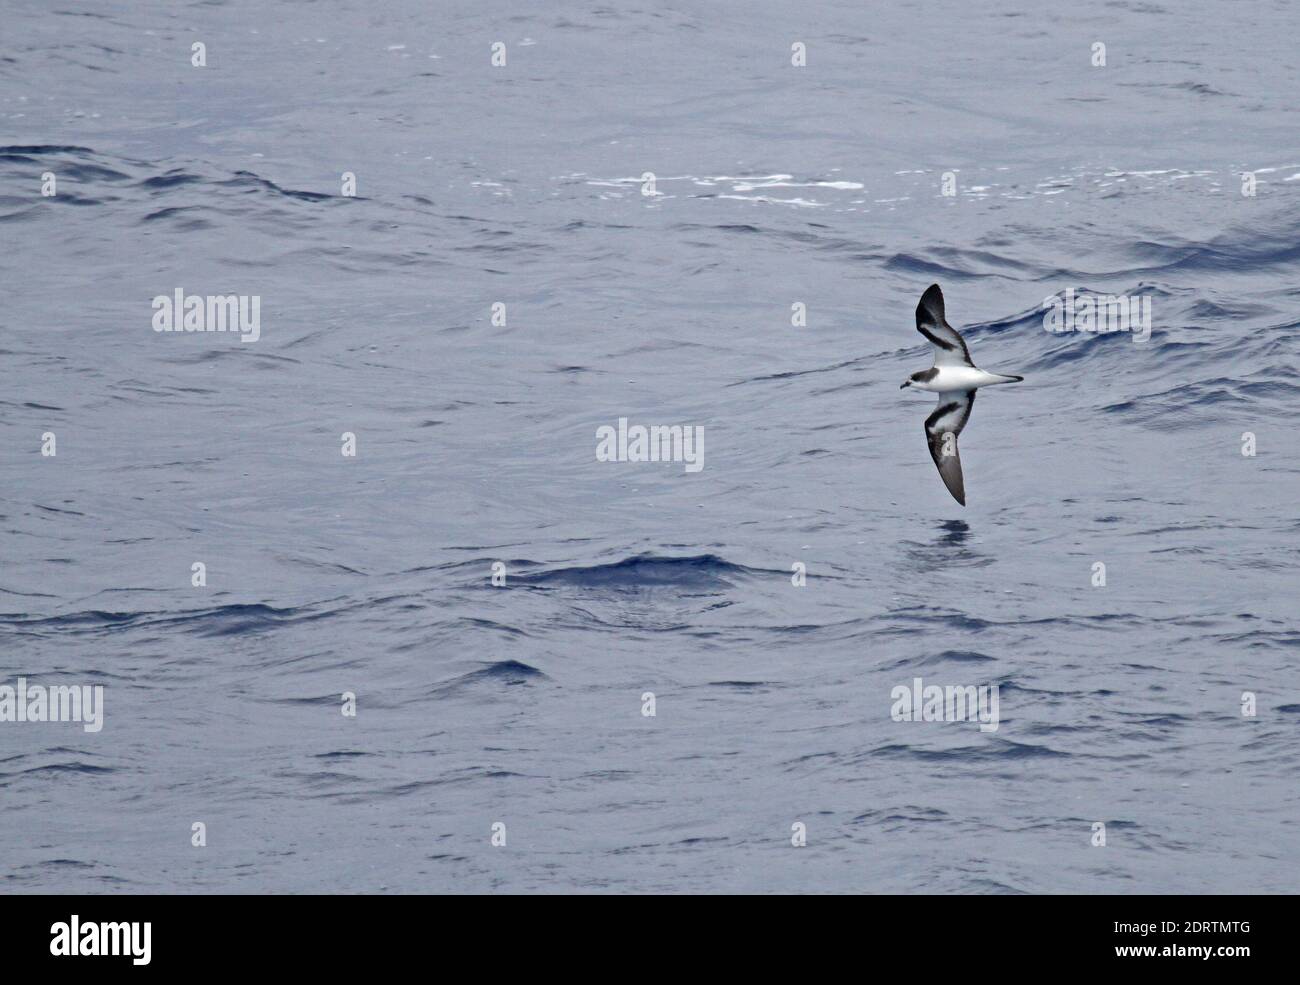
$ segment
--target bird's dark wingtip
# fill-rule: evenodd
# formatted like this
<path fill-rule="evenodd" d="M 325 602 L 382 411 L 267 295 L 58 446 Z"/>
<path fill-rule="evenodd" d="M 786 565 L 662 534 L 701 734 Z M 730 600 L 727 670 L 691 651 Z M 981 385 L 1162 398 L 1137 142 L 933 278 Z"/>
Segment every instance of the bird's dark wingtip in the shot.
<path fill-rule="evenodd" d="M 918 325 L 931 322 L 938 324 L 943 324 L 945 320 L 945 308 L 943 295 L 938 283 L 931 285 L 922 295 L 918 303 L 916 311 Z"/>

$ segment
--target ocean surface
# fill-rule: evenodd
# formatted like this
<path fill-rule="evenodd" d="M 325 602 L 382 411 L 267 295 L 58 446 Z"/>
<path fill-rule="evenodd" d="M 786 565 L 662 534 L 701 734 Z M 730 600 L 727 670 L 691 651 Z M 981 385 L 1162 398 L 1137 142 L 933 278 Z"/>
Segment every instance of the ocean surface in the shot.
<path fill-rule="evenodd" d="M 72 722 L 0 722 L 0 890 L 7 892 L 1294 893 L 1300 864 L 1300 441 L 1300 8 L 1291 3 L 783 3 L 75 2 L 4 0 L 0 20 L 0 684 L 103 686 L 103 729 Z M 933 282 L 981 368 L 1027 378 L 982 393 L 961 442 L 968 507 L 945 492 L 921 432 L 935 398 L 898 385 L 932 360 L 912 312 Z M 154 331 L 153 298 L 176 293 L 260 297 L 260 336 Z M 1044 301 L 1070 291 L 1150 299 L 1151 335 L 1046 332 Z M 703 427 L 703 463 L 597 461 L 597 429 L 632 424 Z M 923 685 L 998 687 L 1000 723 L 895 720 L 893 691 Z"/>

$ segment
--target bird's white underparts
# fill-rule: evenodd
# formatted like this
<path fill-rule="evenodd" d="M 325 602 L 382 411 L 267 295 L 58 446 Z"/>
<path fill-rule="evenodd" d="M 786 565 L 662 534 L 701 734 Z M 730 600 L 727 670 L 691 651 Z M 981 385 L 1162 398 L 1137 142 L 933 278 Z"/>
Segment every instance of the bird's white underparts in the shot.
<path fill-rule="evenodd" d="M 932 368 L 911 374 L 900 388 L 912 388 L 937 393 L 939 397 L 938 407 L 925 420 L 925 430 L 931 455 L 947 488 L 959 504 L 965 505 L 963 474 L 956 439 L 969 420 L 976 390 L 981 387 L 1022 381 L 1024 377 L 990 373 L 975 367 L 964 339 L 946 320 L 943 293 L 935 283 L 924 292 L 916 309 L 916 329 L 929 340 L 935 352 Z"/>

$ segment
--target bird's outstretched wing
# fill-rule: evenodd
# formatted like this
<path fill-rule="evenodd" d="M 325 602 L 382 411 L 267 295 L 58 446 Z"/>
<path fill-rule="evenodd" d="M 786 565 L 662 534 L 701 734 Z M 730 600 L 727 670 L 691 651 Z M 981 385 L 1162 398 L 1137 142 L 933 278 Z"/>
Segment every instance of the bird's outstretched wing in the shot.
<path fill-rule="evenodd" d="M 935 353 L 934 366 L 973 366 L 968 349 L 961 335 L 946 322 L 944 299 L 939 285 L 933 284 L 924 292 L 916 309 L 917 330 L 932 343 Z"/>
<path fill-rule="evenodd" d="M 940 394 L 938 408 L 925 420 L 925 430 L 930 453 L 947 488 L 959 504 L 965 506 L 963 475 L 956 439 L 969 420 L 975 396 L 974 389 Z"/>

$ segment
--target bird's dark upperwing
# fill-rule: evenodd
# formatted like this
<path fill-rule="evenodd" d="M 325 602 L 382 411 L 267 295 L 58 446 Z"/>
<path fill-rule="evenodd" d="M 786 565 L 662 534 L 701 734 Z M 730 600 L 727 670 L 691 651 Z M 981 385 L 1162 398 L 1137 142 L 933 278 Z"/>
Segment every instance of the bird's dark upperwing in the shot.
<path fill-rule="evenodd" d="M 938 408 L 925 420 L 925 429 L 930 453 L 947 488 L 959 504 L 965 505 L 963 476 L 957 443 L 957 438 L 969 419 L 973 405 L 975 394 L 974 390 L 940 393 Z"/>
<path fill-rule="evenodd" d="M 939 285 L 933 284 L 924 292 L 916 309 L 917 330 L 931 342 L 935 352 L 934 365 L 939 366 L 956 365 L 973 366 L 968 349 L 961 335 L 946 322 L 944 299 Z"/>

